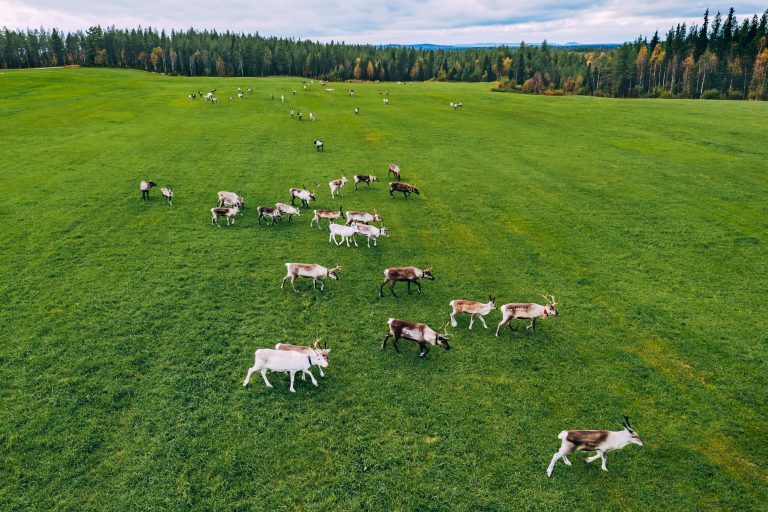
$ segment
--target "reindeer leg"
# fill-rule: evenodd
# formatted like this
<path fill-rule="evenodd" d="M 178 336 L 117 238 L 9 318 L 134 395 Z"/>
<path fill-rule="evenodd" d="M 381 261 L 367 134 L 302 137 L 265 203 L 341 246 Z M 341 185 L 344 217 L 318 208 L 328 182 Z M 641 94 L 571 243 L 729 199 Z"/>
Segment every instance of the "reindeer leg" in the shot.
<path fill-rule="evenodd" d="M 602 468 L 602 470 L 607 472 L 608 470 L 606 466 L 607 457 L 606 456 L 605 452 L 601 451 L 597 452 L 599 453 L 602 460 L 601 470 Z"/>
<path fill-rule="evenodd" d="M 312 280 L 313 282 L 313 289 L 316 289 L 316 280 L 313 276 Z"/>
<path fill-rule="evenodd" d="M 486 329 L 488 329 L 488 327 L 484 319 L 484 316 L 482 315 L 478 315 L 478 317 L 481 321 Z"/>
<path fill-rule="evenodd" d="M 319 387 L 319 383 L 317 381 L 314 376 L 308 368 L 307 370 L 303 370 L 303 373 L 305 373 L 309 375 L 313 384 L 315 387 Z"/>
<path fill-rule="evenodd" d="M 290 277 L 290 275 L 286 275 L 283 279 L 281 283 L 280 288 L 283 289 L 285 281 Z"/>
<path fill-rule="evenodd" d="M 264 368 L 261 370 L 261 374 L 265 382 L 266 386 L 271 388 L 273 387 L 266 377 L 267 369 L 268 368 Z"/>
<path fill-rule="evenodd" d="M 423 344 L 420 344 L 421 348 L 421 353 L 420 351 L 419 357 L 423 357 L 422 358 L 426 356 L 428 352 L 428 348 L 426 344 L 427 343 Z"/>
<path fill-rule="evenodd" d="M 557 460 L 567 455 L 568 451 L 567 451 L 562 448 L 557 452 L 555 453 L 548 467 L 546 472 L 548 477 L 551 477 L 555 464 Z"/>
<path fill-rule="evenodd" d="M 394 297 L 398 297 L 397 296 L 394 291 L 395 285 L 397 281 L 393 280 L 391 283 L 390 289 L 391 293 Z"/>
<path fill-rule="evenodd" d="M 457 326 L 457 322 L 455 318 L 456 310 L 454 309 L 451 314 L 450 317 L 450 322 L 452 327 L 456 327 Z"/>
<path fill-rule="evenodd" d="M 290 388 L 289 388 L 292 393 L 294 393 L 296 392 L 294 388 L 295 371 L 291 371 L 289 372 L 290 376 Z"/>
<path fill-rule="evenodd" d="M 495 335 L 497 338 L 499 335 L 499 331 L 502 326 L 509 321 L 509 318 L 502 318 L 497 327 L 497 329 Z"/>
<path fill-rule="evenodd" d="M 411 293 L 411 280 L 408 280 L 407 283 L 408 294 L 410 295 Z"/>
<path fill-rule="evenodd" d="M 319 370 L 320 377 L 324 377 L 325 376 L 323 371 L 322 368 L 323 367 L 318 366 L 318 370 Z"/>
<path fill-rule="evenodd" d="M 398 345 L 399 337 L 397 336 L 395 336 L 392 343 L 398 355 L 401 355 Z"/>
<path fill-rule="evenodd" d="M 571 466 L 572 465 L 568 458 L 567 459 L 567 455 L 564 455 L 561 457 L 563 461 L 567 466 Z"/>
<path fill-rule="evenodd" d="M 470 315 L 470 321 L 469 330 L 473 329 L 472 328 L 475 316 L 476 315 L 472 315 L 474 314 Z"/>
<path fill-rule="evenodd" d="M 421 281 L 416 280 L 415 283 L 416 284 L 418 285 L 418 293 L 422 293 L 422 288 L 420 282 Z"/>
<path fill-rule="evenodd" d="M 383 297 L 383 286 L 388 283 L 388 279 L 385 279 L 382 283 L 380 287 L 380 297 Z"/>
<path fill-rule="evenodd" d="M 298 291 L 295 287 L 295 276 L 291 276 L 291 285 L 293 289 L 297 294 L 298 292 Z"/>
<path fill-rule="evenodd" d="M 588 463 L 590 463 L 600 458 L 600 451 L 598 450 L 595 456 L 588 457 L 584 460 Z"/>
<path fill-rule="evenodd" d="M 249 383 L 251 376 L 254 371 L 256 371 L 256 367 L 254 366 L 249 369 L 247 375 L 243 384 L 244 388 Z"/>
<path fill-rule="evenodd" d="M 382 343 L 380 347 L 382 349 L 380 350 L 384 350 L 385 349 L 387 340 L 392 336 L 389 332 L 384 338 Z"/>

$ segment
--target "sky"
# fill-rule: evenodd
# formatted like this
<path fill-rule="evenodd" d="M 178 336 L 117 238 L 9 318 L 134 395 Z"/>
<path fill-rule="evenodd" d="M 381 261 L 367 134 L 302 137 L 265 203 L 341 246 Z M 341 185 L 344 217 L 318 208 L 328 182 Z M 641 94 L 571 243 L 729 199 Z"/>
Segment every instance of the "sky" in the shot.
<path fill-rule="evenodd" d="M 540 42 L 545 39 L 551 43 L 619 43 L 632 40 L 641 35 L 651 37 L 656 29 L 662 34 L 678 23 L 701 24 L 704 11 L 708 6 L 713 16 L 719 10 L 726 14 L 732 6 L 739 20 L 757 13 L 759 17 L 768 6 L 768 2 L 733 2 L 721 5 L 676 0 L 633 2 L 622 1 L 482 0 L 344 0 L 173 0 L 0 0 L 0 27 L 19 29 L 46 27 L 72 31 L 96 25 L 123 28 L 150 27 L 167 30 L 210 29 L 313 40 L 368 44 L 447 44 Z"/>

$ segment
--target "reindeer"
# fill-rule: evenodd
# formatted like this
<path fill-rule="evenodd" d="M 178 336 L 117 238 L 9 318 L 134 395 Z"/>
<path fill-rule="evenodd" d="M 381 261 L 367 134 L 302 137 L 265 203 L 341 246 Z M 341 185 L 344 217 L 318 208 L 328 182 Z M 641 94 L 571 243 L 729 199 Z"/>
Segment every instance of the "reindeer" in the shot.
<path fill-rule="evenodd" d="M 330 269 L 317 264 L 285 263 L 287 270 L 287 274 L 283 279 L 280 288 L 282 289 L 286 280 L 290 279 L 293 290 L 298 293 L 298 291 L 295 287 L 294 282 L 297 277 L 311 278 L 313 282 L 313 289 L 316 289 L 316 283 L 319 278 L 321 285 L 321 291 L 324 291 L 324 285 L 323 278 L 328 277 L 335 280 L 339 280 L 337 272 L 342 267 L 336 266 Z"/>
<path fill-rule="evenodd" d="M 450 316 L 450 322 L 453 327 L 457 327 L 457 322 L 454 316 L 458 313 L 465 313 L 470 315 L 470 321 L 469 328 L 471 331 L 475 317 L 479 318 L 485 328 L 489 329 L 484 319 L 484 317 L 496 308 L 495 299 L 490 295 L 488 302 L 484 304 L 479 302 L 466 300 L 454 300 L 449 303 L 452 308 L 452 312 Z"/>
<path fill-rule="evenodd" d="M 385 350 L 387 341 L 391 336 L 392 344 L 398 354 L 400 353 L 397 343 L 401 338 L 413 341 L 419 344 L 420 348 L 420 352 L 419 357 L 424 357 L 428 351 L 427 345 L 440 346 L 447 350 L 451 350 L 448 342 L 449 336 L 447 332 L 440 334 L 435 331 L 424 324 L 406 321 L 393 318 L 388 318 L 389 331 L 382 341 L 381 350 Z"/>
<path fill-rule="evenodd" d="M 257 207 L 258 214 L 257 225 L 260 224 L 260 220 L 265 217 L 265 222 L 268 226 L 272 226 L 276 219 L 281 219 L 282 213 L 280 209 L 276 207 L 264 206 Z M 271 222 L 267 223 L 266 217 L 271 218 Z"/>
<path fill-rule="evenodd" d="M 373 214 L 367 212 L 347 211 L 346 214 L 346 225 L 349 225 L 353 223 L 362 224 L 368 224 L 374 221 L 381 222 L 382 220 L 378 212 L 375 208 Z"/>
<path fill-rule="evenodd" d="M 547 476 L 551 477 L 555 465 L 558 459 L 562 459 L 567 466 L 571 466 L 571 463 L 566 456 L 575 451 L 596 451 L 596 455 L 586 458 L 586 462 L 590 463 L 599 458 L 602 459 L 601 469 L 607 472 L 606 461 L 606 452 L 621 449 L 630 444 L 645 445 L 642 440 L 632 428 L 628 416 L 623 416 L 623 430 L 619 431 L 597 430 L 563 430 L 558 436 L 562 441 L 559 451 L 555 453 L 546 471 Z"/>
<path fill-rule="evenodd" d="M 363 181 L 369 187 L 371 182 L 378 182 L 379 180 L 377 176 L 373 175 L 368 175 L 363 174 L 359 175 L 354 175 L 354 189 L 358 191 L 357 184 Z"/>
<path fill-rule="evenodd" d="M 231 208 L 223 208 L 217 207 L 211 208 L 211 212 L 212 216 L 211 224 L 221 227 L 217 220 L 222 216 L 226 217 L 228 227 L 230 224 L 230 220 L 233 225 L 235 222 L 235 218 L 238 212 L 239 212 L 239 208 L 236 206 Z"/>
<path fill-rule="evenodd" d="M 420 195 L 419 189 L 412 185 L 406 183 L 396 182 L 389 182 L 390 188 L 389 192 L 391 197 L 394 199 L 393 192 L 397 191 L 403 193 L 406 200 L 410 194 L 413 193 Z"/>
<path fill-rule="evenodd" d="M 322 140 L 318 139 L 313 141 L 314 146 L 315 146 L 317 151 L 324 151 L 324 144 Z M 301 120 L 302 114 L 301 116 L 301 112 L 299 112 L 299 120 Z"/>
<path fill-rule="evenodd" d="M 161 188 L 161 193 L 168 203 L 168 204 L 172 206 L 172 201 L 174 194 L 172 189 L 169 184 L 169 186 Z"/>
<path fill-rule="evenodd" d="M 379 228 L 365 224 L 355 224 L 354 227 L 357 231 L 360 234 L 367 237 L 367 246 L 370 247 L 370 242 L 372 238 L 374 242 L 374 246 L 377 246 L 377 240 L 379 236 L 389 237 L 388 229 L 383 225 Z"/>
<path fill-rule="evenodd" d="M 291 205 L 295 207 L 295 199 L 298 197 L 301 201 L 301 206 L 307 208 L 309 207 L 308 202 L 316 200 L 315 189 L 311 192 L 305 189 L 293 188 L 289 190 L 292 198 L 291 201 Z"/>
<path fill-rule="evenodd" d="M 558 316 L 559 314 L 555 308 L 557 304 L 553 295 L 541 295 L 549 302 L 544 306 L 533 303 L 509 303 L 501 306 L 502 319 L 498 325 L 495 336 L 499 336 L 499 329 L 505 324 L 509 325 L 510 331 L 515 332 L 509 320 L 515 319 L 530 320 L 530 324 L 525 329 L 531 329 L 535 335 L 535 327 L 536 319 L 549 316 Z"/>
<path fill-rule="evenodd" d="M 328 354 L 331 350 L 327 348 L 327 344 L 324 344 L 324 348 L 319 347 L 320 338 L 313 340 L 314 344 L 312 347 L 308 346 L 296 345 L 284 343 L 277 343 L 275 346 L 275 350 L 297 352 L 308 355 L 312 353 L 320 354 L 326 362 L 329 362 Z M 325 376 L 322 370 L 322 366 L 318 365 L 317 364 L 320 376 L 321 377 Z M 302 374 L 302 380 L 306 380 L 304 374 Z"/>
<path fill-rule="evenodd" d="M 331 191 L 332 198 L 335 198 L 337 193 L 341 196 L 341 190 L 344 185 L 348 182 L 347 176 L 342 176 L 342 178 L 335 180 L 329 182 L 330 191 Z"/>
<path fill-rule="evenodd" d="M 332 210 L 314 210 L 314 216 L 311 221 L 310 226 L 311 226 L 316 222 L 319 230 L 321 230 L 320 219 L 325 219 L 329 220 L 329 224 L 335 220 L 344 217 L 341 205 L 338 211 Z"/>
<path fill-rule="evenodd" d="M 408 284 L 408 293 L 411 294 L 411 283 L 415 283 L 418 287 L 418 292 L 421 293 L 421 288 L 420 279 L 424 279 L 435 280 L 430 269 L 426 269 L 422 270 L 415 267 L 400 267 L 398 268 L 387 268 L 384 272 L 385 279 L 380 286 L 380 296 L 383 297 L 383 288 L 387 283 L 391 283 L 390 290 L 393 296 L 397 297 L 394 291 L 395 284 L 399 281 L 406 281 Z"/>
<path fill-rule="evenodd" d="M 388 169 L 388 176 L 391 174 L 395 176 L 398 181 L 401 179 L 401 172 L 399 166 L 395 164 L 389 164 Z"/>
<path fill-rule="evenodd" d="M 157 186 L 158 185 L 154 182 L 150 181 L 141 181 L 140 184 L 140 189 L 142 193 L 142 200 L 149 200 L 149 190 L 153 187 Z"/>
<path fill-rule="evenodd" d="M 282 221 L 282 215 L 288 215 L 289 223 L 292 223 L 292 216 L 296 215 L 297 216 L 301 215 L 300 209 L 293 206 L 278 202 L 274 206 L 283 214 L 277 219 Z"/>

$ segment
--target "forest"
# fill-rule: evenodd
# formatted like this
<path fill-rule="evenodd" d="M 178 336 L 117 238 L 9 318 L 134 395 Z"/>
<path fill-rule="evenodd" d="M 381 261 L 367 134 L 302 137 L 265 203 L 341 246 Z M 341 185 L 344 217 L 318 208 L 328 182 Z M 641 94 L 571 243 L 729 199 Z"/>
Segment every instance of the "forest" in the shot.
<path fill-rule="evenodd" d="M 121 67 L 172 75 L 229 77 L 282 75 L 320 78 L 335 81 L 433 81 L 494 82 L 493 90 L 551 95 L 572 94 L 617 97 L 644 97 L 764 100 L 768 98 L 768 12 L 738 20 L 732 7 L 724 17 L 719 11 L 713 18 L 706 10 L 701 25 L 680 23 L 663 34 L 657 33 L 612 47 L 582 47 L 558 48 L 544 43 L 457 50 L 426 49 L 404 46 L 351 45 L 340 42 L 323 43 L 291 38 L 265 37 L 260 35 L 192 29 L 167 32 L 149 27 L 132 29 L 96 26 L 68 33 L 55 29 L 0 29 L 0 69 L 9 69 L 68 66 Z"/>

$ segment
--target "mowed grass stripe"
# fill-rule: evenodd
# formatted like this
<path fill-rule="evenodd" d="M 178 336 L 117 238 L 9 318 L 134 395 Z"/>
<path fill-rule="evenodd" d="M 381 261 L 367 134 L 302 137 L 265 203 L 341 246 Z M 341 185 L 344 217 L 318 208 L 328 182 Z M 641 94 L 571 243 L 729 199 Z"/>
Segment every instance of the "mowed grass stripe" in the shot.
<path fill-rule="evenodd" d="M 357 95 L 321 92 L 317 83 L 304 94 L 297 79 L 183 79 L 120 71 L 84 69 L 3 73 L 0 79 L 14 101 L 1 104 L 1 209 L 3 321 L 8 341 L 0 345 L 3 404 L 0 497 L 4 509 L 263 508 L 315 510 L 496 510 L 581 508 L 708 510 L 760 508 L 767 498 L 759 461 L 766 458 L 759 433 L 765 429 L 765 318 L 760 315 L 765 277 L 764 105 L 755 103 L 638 101 L 497 95 L 480 84 L 354 84 Z M 539 322 L 537 334 L 493 336 L 499 312 L 488 315 L 489 332 L 461 317 L 449 353 L 435 348 L 423 362 L 412 344 L 402 343 L 403 357 L 377 350 L 391 315 L 441 326 L 448 321 L 450 299 L 537 300 L 544 289 L 557 295 L 562 316 Z M 256 227 L 255 206 L 289 200 L 288 187 L 321 184 L 315 208 L 379 209 L 392 234 L 373 249 L 329 245 L 327 231 L 308 228 L 311 213 L 277 228 Z M 319 390 L 299 381 L 294 397 L 282 375 L 271 375 L 272 391 L 256 378 L 246 390 L 240 385 L 257 347 L 323 336 L 332 346 L 332 364 Z M 617 428 L 621 413 L 629 413 L 648 445 L 610 454 L 607 474 L 575 457 L 573 468 L 558 465 L 551 481 L 543 474 L 563 428 Z M 279 290 L 286 260 L 343 265 L 340 281 L 327 282 L 325 292 Z M 385 265 L 430 264 L 438 277 L 419 294 L 377 297 Z M 217 190 L 237 190 L 247 198 L 246 214 L 228 229 L 209 226 Z M 383 181 L 355 192 L 349 184 L 339 200 L 331 200 L 326 182 L 343 174 L 376 173 Z M 423 188 L 420 196 L 388 198 L 386 165 L 399 163 L 405 180 Z M 139 201 L 138 180 L 146 178 L 175 186 L 174 208 L 163 205 L 156 188 L 149 203 Z M 219 106 L 185 99 L 189 91 L 219 89 Z M 254 87 L 255 95 L 229 102 L 237 87 Z M 320 136 L 327 150 L 318 154 L 310 142 Z M 305 122 L 289 119 L 290 108 L 304 112 Z M 463 110 L 451 110 L 448 101 L 463 101 Z M 42 200 L 30 201 L 29 189 L 39 190 Z M 390 90 L 388 106 L 376 92 Z"/>

